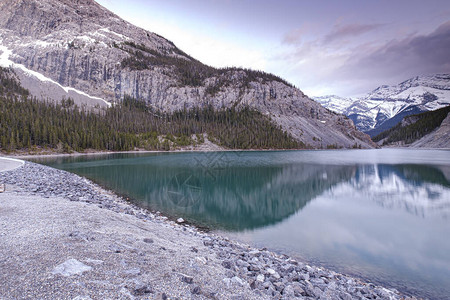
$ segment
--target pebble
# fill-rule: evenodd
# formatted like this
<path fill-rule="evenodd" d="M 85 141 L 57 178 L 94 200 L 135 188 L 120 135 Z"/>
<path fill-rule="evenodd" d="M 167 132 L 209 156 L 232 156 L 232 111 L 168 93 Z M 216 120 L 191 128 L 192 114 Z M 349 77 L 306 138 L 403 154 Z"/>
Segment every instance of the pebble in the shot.
<path fill-rule="evenodd" d="M 133 292 L 134 295 L 137 296 L 141 296 L 146 294 L 153 293 L 153 291 L 150 285 L 145 284 L 141 283 L 137 284 Z"/>
<path fill-rule="evenodd" d="M 201 294 L 201 288 L 198 286 L 194 286 L 191 291 L 192 294 L 197 295 Z"/>
<path fill-rule="evenodd" d="M 165 300 L 169 299 L 167 295 L 164 293 L 158 293 L 158 294 L 155 299 L 156 300 Z"/>
<path fill-rule="evenodd" d="M 231 269 L 232 267 L 232 263 L 229 261 L 223 261 L 222 264 L 223 267 L 227 269 Z"/>
<path fill-rule="evenodd" d="M 231 282 L 234 283 L 235 283 L 242 286 L 245 284 L 243 280 L 240 278 L 236 276 L 235 275 L 232 279 L 231 277 Z"/>
<path fill-rule="evenodd" d="M 181 280 L 186 283 L 188 284 L 192 284 L 193 282 L 193 277 L 186 275 L 182 275 L 182 276 Z"/>
<path fill-rule="evenodd" d="M 270 268 L 268 268 L 267 271 L 268 274 L 273 275 L 277 272 L 276 271 Z"/>

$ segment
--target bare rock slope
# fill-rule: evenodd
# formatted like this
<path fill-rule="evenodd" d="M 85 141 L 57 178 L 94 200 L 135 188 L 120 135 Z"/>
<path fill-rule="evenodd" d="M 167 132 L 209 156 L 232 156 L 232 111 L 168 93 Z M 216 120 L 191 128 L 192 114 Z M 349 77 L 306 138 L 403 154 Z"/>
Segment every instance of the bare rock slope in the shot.
<path fill-rule="evenodd" d="M 444 120 L 438 128 L 429 134 L 425 136 L 416 142 L 412 143 L 410 147 L 417 148 L 441 148 L 450 149 L 450 113 Z"/>
<path fill-rule="evenodd" d="M 118 101 L 126 94 L 144 100 L 150 106 L 163 111 L 170 111 L 199 106 L 212 105 L 216 108 L 249 106 L 266 115 L 297 139 L 314 147 L 326 147 L 330 145 L 341 147 L 351 147 L 357 145 L 364 147 L 374 147 L 369 137 L 358 131 L 349 118 L 331 112 L 310 99 L 299 90 L 280 78 L 271 74 L 235 68 L 217 69 L 205 65 L 186 54 L 165 38 L 137 27 L 121 19 L 92 0 L 69 1 L 65 0 L 2 0 L 0 4 L 0 66 L 14 68 L 24 86 L 39 98 L 58 100 L 64 96 L 73 98 L 84 105 L 104 107 Z"/>

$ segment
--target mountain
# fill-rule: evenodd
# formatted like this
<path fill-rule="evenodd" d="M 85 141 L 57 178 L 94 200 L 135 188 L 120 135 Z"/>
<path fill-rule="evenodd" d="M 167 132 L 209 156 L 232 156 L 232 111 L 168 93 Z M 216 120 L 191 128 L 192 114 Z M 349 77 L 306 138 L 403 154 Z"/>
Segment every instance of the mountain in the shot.
<path fill-rule="evenodd" d="M 386 145 L 434 148 L 450 148 L 450 106 L 448 106 L 436 110 L 408 116 L 403 118 L 401 122 L 395 126 L 373 137 L 373 140 L 381 145 Z"/>
<path fill-rule="evenodd" d="M 435 110 L 450 104 L 450 74 L 438 74 L 430 76 L 417 76 L 394 86 L 383 85 L 362 97 L 353 99 L 335 96 L 315 97 L 314 99 L 325 107 L 331 110 L 345 115 L 352 119 L 358 129 L 368 134 L 372 137 L 394 126 L 402 121 L 403 117 L 422 112 Z"/>
<path fill-rule="evenodd" d="M 351 147 L 357 145 L 364 147 L 374 147 L 369 137 L 358 131 L 349 119 L 331 112 L 306 96 L 299 90 L 277 76 L 261 72 L 235 68 L 216 69 L 203 64 L 180 50 L 170 41 L 156 34 L 137 27 L 121 19 L 92 0 L 1 0 L 0 8 L 0 66 L 13 68 L 22 85 L 38 98 L 57 101 L 70 96 L 77 104 L 100 109 L 121 101 L 127 95 L 143 101 L 150 107 L 163 112 L 169 112 L 196 107 L 212 106 L 216 109 L 249 107 L 260 112 L 297 140 L 316 148 L 331 146 L 336 147 Z"/>

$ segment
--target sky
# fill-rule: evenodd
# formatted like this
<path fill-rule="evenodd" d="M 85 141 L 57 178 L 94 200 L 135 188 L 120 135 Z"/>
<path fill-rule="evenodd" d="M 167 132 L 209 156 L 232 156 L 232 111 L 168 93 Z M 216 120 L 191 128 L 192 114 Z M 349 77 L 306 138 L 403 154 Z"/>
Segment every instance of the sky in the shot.
<path fill-rule="evenodd" d="M 260 70 L 278 75 L 296 86 L 309 96 L 336 95 L 350 97 L 366 94 L 381 85 L 394 85 L 415 76 L 450 72 L 450 0 L 320 0 L 126 0 L 96 0 L 102 5 L 133 24 L 163 36 L 175 43 L 177 47 L 202 62 L 215 67 L 235 66 Z"/>

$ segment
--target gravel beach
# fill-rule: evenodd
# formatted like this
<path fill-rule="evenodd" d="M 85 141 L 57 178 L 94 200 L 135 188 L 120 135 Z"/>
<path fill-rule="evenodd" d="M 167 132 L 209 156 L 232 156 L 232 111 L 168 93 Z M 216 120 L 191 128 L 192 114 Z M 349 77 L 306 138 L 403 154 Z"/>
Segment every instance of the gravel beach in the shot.
<path fill-rule="evenodd" d="M 315 267 L 263 249 L 256 249 L 210 233 L 206 233 L 184 223 L 179 224 L 164 217 L 136 207 L 88 180 L 74 174 L 33 163 L 13 162 L 0 158 L 0 184 L 6 184 L 6 191 L 0 194 L 0 299 L 245 299 L 410 299 L 397 292 L 328 270 Z"/>

